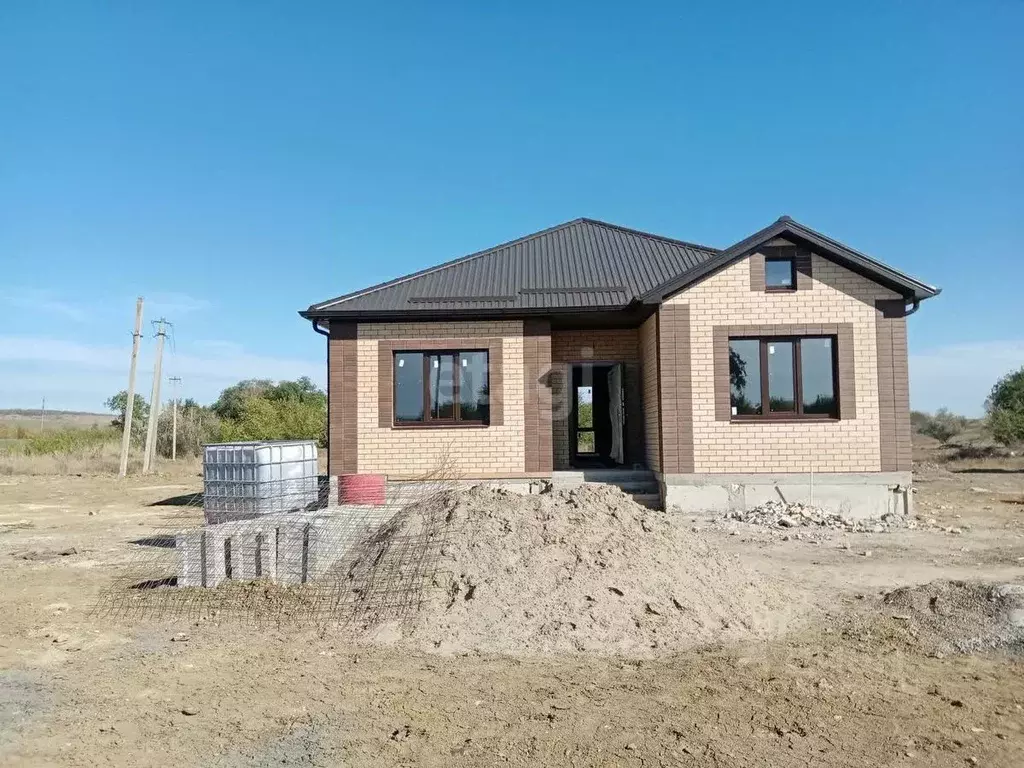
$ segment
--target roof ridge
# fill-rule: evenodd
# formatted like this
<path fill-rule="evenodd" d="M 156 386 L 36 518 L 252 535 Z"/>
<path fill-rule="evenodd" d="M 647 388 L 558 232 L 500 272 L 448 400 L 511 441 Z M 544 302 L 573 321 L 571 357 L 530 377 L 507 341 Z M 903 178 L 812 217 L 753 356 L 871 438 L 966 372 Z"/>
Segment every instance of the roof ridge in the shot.
<path fill-rule="evenodd" d="M 583 217 L 574 221 L 579 222 L 585 222 L 631 234 L 651 239 L 691 248 L 707 251 L 713 253 L 721 253 L 722 249 L 687 241 L 629 227 L 624 226 L 601 220 L 588 217 Z"/>
<path fill-rule="evenodd" d="M 309 310 L 324 309 L 336 304 L 355 298 L 364 296 L 373 292 L 398 285 L 404 282 L 446 269 L 512 246 L 573 226 L 588 219 L 579 217 L 506 242 L 459 257 L 446 262 L 386 281 L 309 306 Z"/>

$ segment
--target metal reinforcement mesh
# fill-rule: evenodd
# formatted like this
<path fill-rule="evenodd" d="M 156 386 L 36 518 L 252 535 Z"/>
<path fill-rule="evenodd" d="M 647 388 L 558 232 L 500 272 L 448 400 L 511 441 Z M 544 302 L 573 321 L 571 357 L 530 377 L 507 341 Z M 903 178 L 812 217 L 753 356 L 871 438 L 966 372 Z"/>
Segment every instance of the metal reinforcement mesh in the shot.
<path fill-rule="evenodd" d="M 318 498 L 302 509 L 209 524 L 204 516 L 201 492 L 159 502 L 170 510 L 155 533 L 129 541 L 112 585 L 99 596 L 94 612 L 115 619 L 141 620 L 148 618 L 231 621 L 261 624 L 304 624 L 324 628 L 362 628 L 383 622 L 403 622 L 420 610 L 424 589 L 433 582 L 439 554 L 447 541 L 449 505 L 458 481 L 445 462 L 416 481 L 388 485 L 386 504 L 379 506 L 333 503 L 326 477 L 321 477 Z M 226 505 L 219 499 L 215 520 L 223 520 Z M 417 524 L 407 525 L 411 515 Z"/>

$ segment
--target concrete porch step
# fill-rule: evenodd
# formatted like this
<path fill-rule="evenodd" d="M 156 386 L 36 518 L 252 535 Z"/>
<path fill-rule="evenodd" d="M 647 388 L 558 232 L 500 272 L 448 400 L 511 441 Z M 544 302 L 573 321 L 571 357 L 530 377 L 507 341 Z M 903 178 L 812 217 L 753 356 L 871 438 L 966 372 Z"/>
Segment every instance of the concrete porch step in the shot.
<path fill-rule="evenodd" d="M 654 510 L 660 510 L 662 507 L 660 493 L 654 492 L 656 493 L 638 493 L 630 494 L 635 502 L 641 505 Z"/>
<path fill-rule="evenodd" d="M 659 494 L 659 486 L 657 480 L 651 479 L 652 480 L 636 481 L 614 482 L 605 484 L 618 486 L 624 493 L 632 495 L 641 494 Z"/>
<path fill-rule="evenodd" d="M 582 470 L 560 470 L 552 472 L 552 482 L 556 485 L 560 484 L 569 485 L 585 482 L 607 483 L 617 485 L 630 482 L 656 482 L 656 477 L 652 471 L 643 469 L 584 469 Z"/>

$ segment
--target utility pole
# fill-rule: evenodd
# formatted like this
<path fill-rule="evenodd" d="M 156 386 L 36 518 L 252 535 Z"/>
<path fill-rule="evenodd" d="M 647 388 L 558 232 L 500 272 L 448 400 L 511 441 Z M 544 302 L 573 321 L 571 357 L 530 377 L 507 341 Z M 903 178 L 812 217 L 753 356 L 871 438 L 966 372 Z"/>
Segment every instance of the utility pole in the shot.
<path fill-rule="evenodd" d="M 156 334 L 157 340 L 157 346 L 152 387 L 151 402 L 147 435 L 143 459 L 143 474 L 149 473 L 155 455 L 160 403 L 160 395 L 162 356 L 166 332 L 165 328 L 166 320 L 162 318 L 156 322 L 158 329 Z"/>
<path fill-rule="evenodd" d="M 40 432 L 44 431 L 45 409 L 46 400 L 44 395 L 42 399 L 42 406 L 40 414 Z"/>
<path fill-rule="evenodd" d="M 177 427 L 177 413 L 180 396 L 178 390 L 178 386 L 181 382 L 181 378 L 176 376 L 174 377 L 169 377 L 169 381 L 173 383 L 174 387 L 174 396 L 172 402 L 172 461 L 176 461 Z"/>
<path fill-rule="evenodd" d="M 137 360 L 141 333 L 143 310 L 143 298 L 138 296 L 137 300 L 131 359 L 128 384 L 126 406 L 123 421 L 123 431 L 120 457 L 119 478 L 125 478 L 127 471 L 134 403 Z"/>

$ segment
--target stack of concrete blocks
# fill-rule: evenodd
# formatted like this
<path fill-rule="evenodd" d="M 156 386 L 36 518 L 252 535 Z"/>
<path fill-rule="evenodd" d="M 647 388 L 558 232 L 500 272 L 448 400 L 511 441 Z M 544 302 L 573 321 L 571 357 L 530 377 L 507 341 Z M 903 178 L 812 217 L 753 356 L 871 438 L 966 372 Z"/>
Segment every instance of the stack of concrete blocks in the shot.
<path fill-rule="evenodd" d="M 262 578 L 281 585 L 297 585 L 316 580 L 349 549 L 344 544 L 345 525 L 328 513 L 268 514 L 255 519 L 208 525 L 196 530 L 177 534 L 176 545 L 179 555 L 178 586 L 215 587 L 228 580 L 249 581 Z"/>

